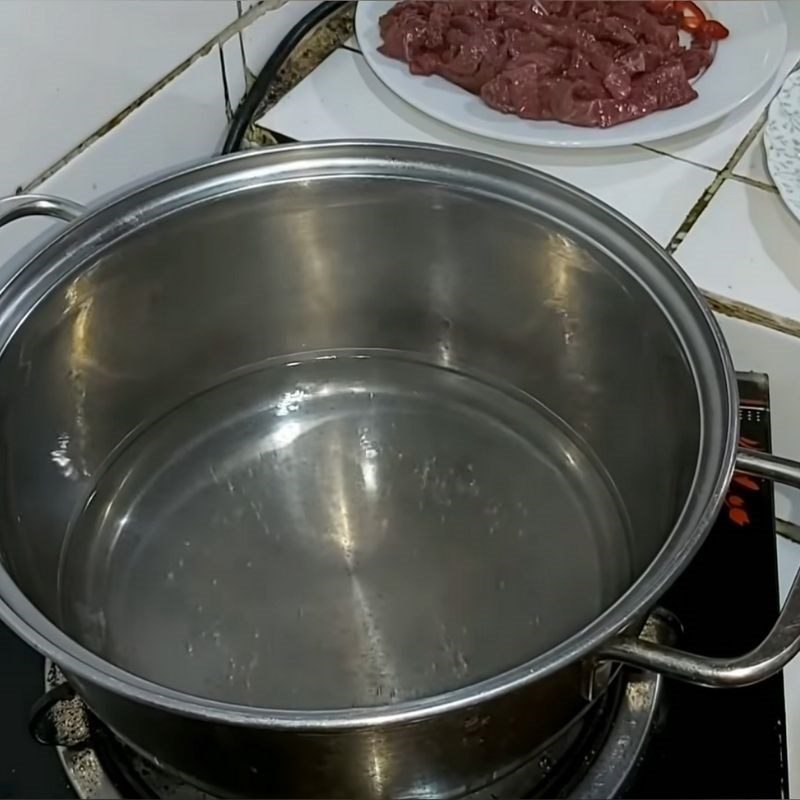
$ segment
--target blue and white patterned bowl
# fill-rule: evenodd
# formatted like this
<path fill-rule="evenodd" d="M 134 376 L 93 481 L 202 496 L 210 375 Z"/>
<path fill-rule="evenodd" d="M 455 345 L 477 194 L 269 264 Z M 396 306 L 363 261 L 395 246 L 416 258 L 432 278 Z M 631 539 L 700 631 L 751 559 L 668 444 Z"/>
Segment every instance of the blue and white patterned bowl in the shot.
<path fill-rule="evenodd" d="M 779 192 L 784 201 L 796 218 L 800 221 L 800 71 L 795 71 L 787 78 L 778 94 L 770 105 L 764 138 L 768 169 Z"/>

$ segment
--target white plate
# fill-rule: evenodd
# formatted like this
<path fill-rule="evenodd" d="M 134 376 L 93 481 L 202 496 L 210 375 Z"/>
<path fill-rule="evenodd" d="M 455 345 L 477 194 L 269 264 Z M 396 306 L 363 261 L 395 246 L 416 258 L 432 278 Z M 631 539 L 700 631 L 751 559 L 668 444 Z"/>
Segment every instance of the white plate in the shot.
<path fill-rule="evenodd" d="M 786 204 L 797 219 L 800 220 L 800 72 L 794 72 L 787 78 L 778 94 L 770 105 L 764 139 L 768 168 L 778 190 Z"/>
<path fill-rule="evenodd" d="M 498 140 L 542 146 L 563 147 L 609 147 L 652 141 L 687 132 L 715 120 L 731 111 L 755 94 L 775 73 L 784 56 L 787 42 L 787 28 L 779 3 L 744 0 L 709 0 L 701 5 L 708 15 L 725 23 L 732 35 L 718 45 L 715 62 L 693 83 L 700 97 L 686 105 L 663 111 L 607 129 L 585 128 L 558 123 L 525 120 L 493 110 L 475 96 L 437 76 L 415 76 L 410 74 L 407 64 L 384 56 L 376 49 L 382 44 L 377 20 L 395 4 L 395 0 L 362 0 L 357 7 L 355 25 L 360 48 L 369 65 L 384 84 L 412 106 L 438 120 L 465 131 Z"/>

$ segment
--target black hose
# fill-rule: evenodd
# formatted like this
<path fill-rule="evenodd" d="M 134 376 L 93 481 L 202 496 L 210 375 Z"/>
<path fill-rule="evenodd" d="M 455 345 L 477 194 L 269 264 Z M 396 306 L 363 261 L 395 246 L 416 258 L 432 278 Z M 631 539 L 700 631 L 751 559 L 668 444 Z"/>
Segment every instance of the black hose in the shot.
<path fill-rule="evenodd" d="M 240 148 L 246 132 L 279 71 L 305 36 L 314 28 L 345 5 L 348 0 L 327 0 L 316 7 L 299 21 L 280 42 L 259 73 L 251 88 L 242 99 L 232 117 L 222 149 L 222 154 L 234 153 Z"/>

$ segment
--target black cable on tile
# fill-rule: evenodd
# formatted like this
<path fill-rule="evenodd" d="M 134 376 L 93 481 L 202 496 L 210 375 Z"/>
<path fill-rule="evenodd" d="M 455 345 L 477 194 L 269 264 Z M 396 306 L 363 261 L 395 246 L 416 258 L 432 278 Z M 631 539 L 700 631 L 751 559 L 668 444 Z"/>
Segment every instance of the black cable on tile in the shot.
<path fill-rule="evenodd" d="M 229 154 L 239 150 L 247 130 L 279 71 L 306 35 L 316 27 L 347 4 L 347 0 L 328 0 L 317 6 L 297 23 L 281 41 L 267 61 L 249 90 L 242 99 L 232 117 L 222 149 L 222 154 Z"/>

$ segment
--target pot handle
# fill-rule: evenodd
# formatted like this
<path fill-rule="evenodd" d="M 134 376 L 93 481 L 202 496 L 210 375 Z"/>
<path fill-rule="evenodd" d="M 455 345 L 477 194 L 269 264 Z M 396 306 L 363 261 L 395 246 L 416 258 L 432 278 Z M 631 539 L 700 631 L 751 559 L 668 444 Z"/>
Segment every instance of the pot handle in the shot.
<path fill-rule="evenodd" d="M 775 624 L 764 640 L 751 652 L 735 658 L 706 658 L 634 636 L 624 635 L 613 640 L 603 647 L 599 655 L 600 660 L 617 661 L 707 687 L 741 687 L 759 682 L 782 670 L 800 650 L 800 572 L 797 573 Z M 738 471 L 760 478 L 779 482 L 800 490 L 800 464 L 777 456 L 743 449 L 737 454 L 736 467 Z"/>
<path fill-rule="evenodd" d="M 47 216 L 70 222 L 74 221 L 85 214 L 87 209 L 82 205 L 73 201 L 53 196 L 34 194 L 20 194 L 0 199 L 0 227 L 18 219 L 30 216 Z"/>

